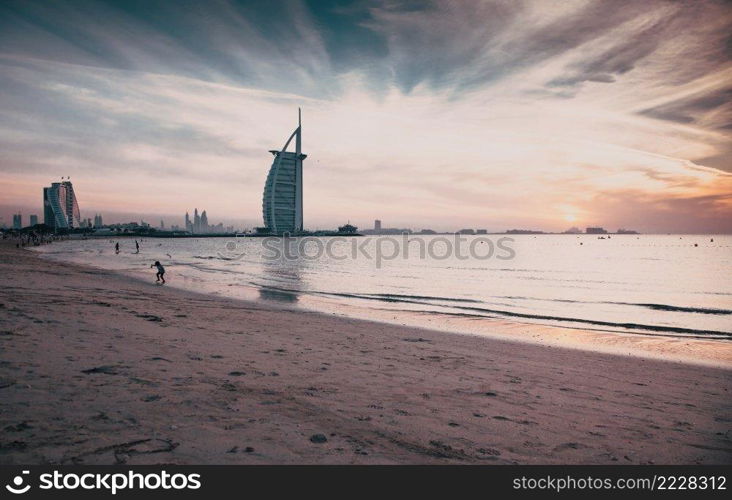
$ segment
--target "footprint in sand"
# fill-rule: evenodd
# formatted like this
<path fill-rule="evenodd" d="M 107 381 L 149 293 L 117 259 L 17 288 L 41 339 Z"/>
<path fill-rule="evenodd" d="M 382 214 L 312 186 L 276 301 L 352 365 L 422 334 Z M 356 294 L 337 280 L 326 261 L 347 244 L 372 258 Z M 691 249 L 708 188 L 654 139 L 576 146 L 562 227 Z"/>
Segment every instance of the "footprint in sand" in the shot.
<path fill-rule="evenodd" d="M 494 459 L 502 454 L 499 450 L 492 448 L 480 448 L 476 450 L 478 458 L 485 459 Z"/>
<path fill-rule="evenodd" d="M 554 448 L 554 451 L 563 451 L 571 449 L 582 449 L 587 448 L 589 447 L 580 443 L 572 442 L 568 442 L 559 445 Z"/>

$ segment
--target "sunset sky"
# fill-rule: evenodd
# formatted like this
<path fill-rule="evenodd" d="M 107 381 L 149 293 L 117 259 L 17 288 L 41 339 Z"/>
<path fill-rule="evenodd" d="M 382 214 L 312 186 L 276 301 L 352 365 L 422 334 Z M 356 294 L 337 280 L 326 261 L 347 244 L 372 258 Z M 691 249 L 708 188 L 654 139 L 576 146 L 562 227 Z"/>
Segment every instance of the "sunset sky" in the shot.
<path fill-rule="evenodd" d="M 166 1 L 2 1 L 0 5 L 0 214 L 8 225 L 15 210 L 42 215 L 42 186 L 71 175 L 84 218 L 101 211 L 107 222 L 135 218 L 181 224 L 184 211 L 205 208 L 211 221 L 260 226 L 262 189 L 273 156 L 267 150 L 281 147 L 297 124 L 297 107 L 303 108 L 305 228 L 329 228 L 348 221 L 369 228 L 377 217 L 387 226 L 451 230 L 469 227 L 490 229 L 530 228 L 551 231 L 593 225 L 653 232 L 732 232 L 732 3 L 720 1 L 627 1 L 615 0 L 299 2 Z"/>

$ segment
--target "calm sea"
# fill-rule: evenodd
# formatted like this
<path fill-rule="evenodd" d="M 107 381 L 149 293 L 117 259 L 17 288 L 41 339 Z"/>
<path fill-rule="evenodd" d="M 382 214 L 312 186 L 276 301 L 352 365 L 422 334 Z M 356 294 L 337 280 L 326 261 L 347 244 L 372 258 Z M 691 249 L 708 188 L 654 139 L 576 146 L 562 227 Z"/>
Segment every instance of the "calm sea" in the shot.
<path fill-rule="evenodd" d="M 604 240 L 592 235 L 517 235 L 501 244 L 513 252 L 495 249 L 492 258 L 484 258 L 502 236 L 489 236 L 490 242 L 474 243 L 475 256 L 469 256 L 470 243 L 480 237 L 466 235 L 462 255 L 449 254 L 445 238 L 452 242 L 453 236 L 413 236 L 408 239 L 409 253 L 405 255 L 402 236 L 392 237 L 393 242 L 381 242 L 373 237 L 334 240 L 330 245 L 330 255 L 317 255 L 325 249 L 329 238 L 312 239 L 299 249 L 296 241 L 288 259 L 269 260 L 274 251 L 263 248 L 263 238 L 230 238 L 142 239 L 140 253 L 135 253 L 134 239 L 94 239 L 56 243 L 39 248 L 48 258 L 112 269 L 154 282 L 154 271 L 149 268 L 156 259 L 164 263 L 169 286 L 230 297 L 278 302 L 285 305 L 348 316 L 400 322 L 405 317 L 431 328 L 439 328 L 442 320 L 463 318 L 473 324 L 498 320 L 646 335 L 732 340 L 732 236 L 704 235 L 614 235 Z M 392 257 L 398 244 L 400 249 L 395 258 L 376 261 L 377 246 L 381 245 L 383 256 Z M 432 255 L 420 255 L 421 244 L 433 250 Z M 113 248 L 118 240 L 122 250 L 117 256 Z M 361 247 L 354 259 L 353 241 Z"/>

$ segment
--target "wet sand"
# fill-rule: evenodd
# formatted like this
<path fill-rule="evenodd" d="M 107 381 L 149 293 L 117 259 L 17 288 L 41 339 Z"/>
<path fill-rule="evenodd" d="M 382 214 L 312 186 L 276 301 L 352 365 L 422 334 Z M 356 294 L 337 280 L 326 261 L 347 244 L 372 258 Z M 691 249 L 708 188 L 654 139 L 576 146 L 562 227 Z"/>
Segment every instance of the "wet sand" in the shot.
<path fill-rule="evenodd" d="M 155 284 L 152 270 L 149 283 L 95 269 L 46 261 L 32 253 L 2 244 L 0 256 L 0 464 L 71 463 L 342 464 L 553 464 L 661 464 L 732 463 L 732 369 L 447 333 L 277 308 L 264 303 L 245 302 L 195 294 Z"/>

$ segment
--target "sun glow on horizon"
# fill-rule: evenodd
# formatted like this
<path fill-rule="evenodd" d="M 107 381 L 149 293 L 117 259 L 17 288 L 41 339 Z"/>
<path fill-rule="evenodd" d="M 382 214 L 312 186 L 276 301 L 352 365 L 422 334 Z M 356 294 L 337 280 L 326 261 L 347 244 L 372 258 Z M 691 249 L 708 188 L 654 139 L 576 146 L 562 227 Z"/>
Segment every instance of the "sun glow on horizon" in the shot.
<path fill-rule="evenodd" d="M 304 215 L 306 228 L 333 228 L 349 219 L 363 228 L 380 218 L 390 226 L 456 230 L 464 227 L 519 228 L 558 231 L 579 222 L 651 232 L 732 231 L 732 151 L 729 124 L 730 103 L 724 101 L 732 63 L 721 55 L 732 10 L 713 4 L 637 3 L 598 17 L 599 3 L 591 1 L 556 8 L 537 1 L 528 11 L 518 6 L 505 22 L 494 23 L 505 12 L 490 2 L 437 2 L 429 9 L 405 9 L 377 2 L 357 24 L 380 50 L 372 53 L 359 45 L 342 61 L 340 48 L 354 41 L 347 37 L 329 46 L 328 25 L 283 7 L 283 16 L 296 15 L 298 30 L 281 38 L 261 35 L 268 31 L 243 15 L 234 19 L 212 6 L 204 26 L 180 11 L 186 23 L 200 28 L 182 43 L 168 34 L 181 30 L 157 30 L 141 19 L 101 7 L 103 26 L 88 24 L 89 17 L 61 1 L 38 12 L 21 3 L 34 30 L 18 30 L 1 20 L 15 15 L 0 10 L 0 178 L 9 182 L 0 204 L 6 218 L 17 208 L 40 213 L 41 187 L 62 174 L 73 176 L 83 216 L 109 211 L 146 214 L 179 214 L 198 206 L 217 219 L 240 220 L 250 227 L 261 224 L 262 191 L 271 159 L 268 149 L 279 148 L 297 123 L 297 107 L 303 107 Z M 63 17 L 92 45 L 51 43 L 49 27 Z M 692 33 L 678 29 L 695 20 L 700 28 Z M 279 66 L 291 65 L 290 79 L 282 80 Z M 113 22 L 124 17 L 123 30 Z M 344 28 L 354 20 L 343 17 Z"/>

